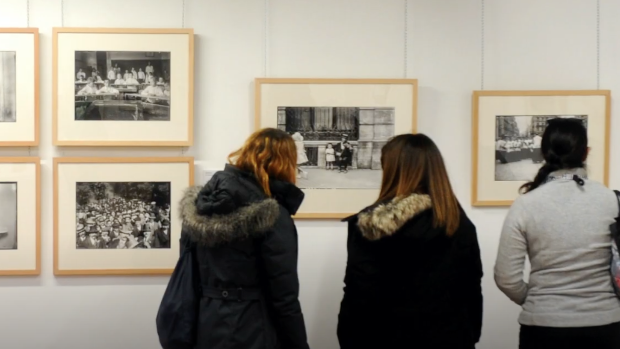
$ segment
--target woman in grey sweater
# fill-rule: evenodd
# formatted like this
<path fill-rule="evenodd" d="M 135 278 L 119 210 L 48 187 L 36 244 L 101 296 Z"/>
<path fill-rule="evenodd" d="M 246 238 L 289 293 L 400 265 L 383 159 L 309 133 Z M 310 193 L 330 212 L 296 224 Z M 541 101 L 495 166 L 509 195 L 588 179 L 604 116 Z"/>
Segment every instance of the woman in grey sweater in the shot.
<path fill-rule="evenodd" d="M 542 140 L 541 149 L 545 162 L 532 182 L 526 183 L 522 188 L 523 194 L 514 203 L 510 209 L 503 226 L 495 268 L 495 281 L 499 288 L 514 302 L 523 307 L 518 321 L 521 325 L 519 349 L 550 348 L 569 348 L 615 349 L 620 348 L 620 301 L 615 295 L 610 277 L 611 244 L 610 227 L 618 213 L 618 205 L 615 193 L 599 183 L 588 180 L 584 162 L 589 152 L 586 129 L 580 120 L 559 118 L 549 121 Z M 531 268 L 527 284 L 523 279 L 525 256 L 529 257 Z"/>

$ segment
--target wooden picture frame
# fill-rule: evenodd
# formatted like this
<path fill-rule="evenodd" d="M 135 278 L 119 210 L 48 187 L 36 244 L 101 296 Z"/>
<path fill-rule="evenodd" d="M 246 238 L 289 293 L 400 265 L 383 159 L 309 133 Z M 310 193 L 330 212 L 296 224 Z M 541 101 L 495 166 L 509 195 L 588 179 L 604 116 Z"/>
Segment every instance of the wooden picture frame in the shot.
<path fill-rule="evenodd" d="M 0 205 L 3 209 L 0 213 L 0 250 L 0 276 L 35 276 L 40 275 L 41 267 L 41 169 L 39 157 L 0 157 Z M 14 231 L 14 241 L 5 241 L 11 239 Z M 7 244 L 14 246 L 7 248 Z M 15 219 L 11 218 L 14 214 Z"/>
<path fill-rule="evenodd" d="M 610 90 L 536 90 L 534 91 L 474 91 L 472 97 L 472 187 L 471 205 L 477 207 L 510 206 L 519 194 L 519 187 L 534 177 L 543 160 L 539 149 L 547 118 L 570 117 L 582 119 L 588 129 L 591 150 L 588 160 L 589 177 L 606 185 L 609 181 L 609 161 L 611 94 Z"/>
<path fill-rule="evenodd" d="M 63 28 L 53 28 L 53 114 L 52 137 L 54 146 L 111 146 L 188 147 L 193 144 L 194 96 L 194 30 L 190 28 L 161 29 L 113 28 Z M 156 79 L 151 87 L 149 73 Z M 63 75 L 71 70 L 72 75 Z M 118 78 L 112 82 L 113 74 Z"/>
<path fill-rule="evenodd" d="M 39 125 L 40 95 L 39 58 L 39 28 L 0 28 L 0 147 L 33 147 L 39 145 Z M 4 90 L 2 86 L 5 82 L 9 86 L 14 85 L 6 94 L 8 107 L 2 107 Z M 3 74 L 4 69 L 14 74 Z M 8 111 L 6 118 L 2 115 L 3 111 Z M 8 66 L 4 67 L 5 59 Z"/>
<path fill-rule="evenodd" d="M 115 158 L 81 157 L 61 157 L 53 159 L 54 175 L 54 274 L 58 276 L 97 275 L 169 275 L 177 262 L 180 248 L 179 243 L 182 223 L 178 215 L 179 205 L 185 189 L 194 184 L 194 157 L 139 157 Z M 169 219 L 169 230 L 163 228 Z M 146 226 L 157 223 L 152 229 Z M 148 221 L 154 216 L 156 221 Z"/>
<path fill-rule="evenodd" d="M 284 130 L 298 139 L 299 148 L 303 144 L 303 155 L 298 149 L 298 157 L 307 162 L 301 164 L 300 178 L 297 184 L 305 193 L 305 200 L 295 218 L 300 219 L 340 219 L 355 213 L 374 202 L 378 196 L 381 179 L 380 150 L 390 137 L 403 133 L 415 133 L 417 129 L 418 79 L 378 79 L 256 78 L 255 83 L 255 128 L 272 127 Z M 336 151 L 342 148 L 349 148 L 344 152 Z M 302 127 L 297 123 L 307 123 Z"/>

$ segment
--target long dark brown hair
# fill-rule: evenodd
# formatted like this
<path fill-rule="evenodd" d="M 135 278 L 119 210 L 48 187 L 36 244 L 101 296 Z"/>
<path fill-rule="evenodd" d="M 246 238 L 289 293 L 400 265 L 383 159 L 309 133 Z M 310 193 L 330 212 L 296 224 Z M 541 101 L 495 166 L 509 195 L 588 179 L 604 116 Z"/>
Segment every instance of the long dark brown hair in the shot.
<path fill-rule="evenodd" d="M 459 226 L 460 216 L 460 208 L 456 197 L 452 189 L 441 153 L 436 145 L 430 138 L 423 134 L 403 134 L 394 137 L 382 148 L 381 165 L 382 163 L 383 174 L 380 194 L 377 202 L 382 202 L 400 197 L 404 197 L 414 193 L 429 195 L 432 201 L 433 219 L 434 228 L 444 227 L 448 236 L 452 236 Z"/>
<path fill-rule="evenodd" d="M 297 153 L 294 141 L 291 136 L 284 131 L 272 128 L 264 128 L 253 133 L 246 141 L 243 147 L 229 155 L 229 162 L 242 170 L 253 173 L 260 184 L 266 195 L 271 196 L 269 180 L 274 179 L 294 183 L 296 178 L 296 171 Z"/>
<path fill-rule="evenodd" d="M 587 130 L 583 123 L 580 119 L 570 118 L 555 118 L 547 121 L 547 126 L 543 134 L 541 144 L 540 150 L 546 163 L 539 170 L 534 180 L 523 185 L 520 189 L 520 193 L 526 193 L 534 190 L 544 183 L 548 176 L 553 172 L 564 169 L 568 169 L 581 168 L 585 167 L 584 161 L 586 160 L 588 153 L 588 143 Z"/>

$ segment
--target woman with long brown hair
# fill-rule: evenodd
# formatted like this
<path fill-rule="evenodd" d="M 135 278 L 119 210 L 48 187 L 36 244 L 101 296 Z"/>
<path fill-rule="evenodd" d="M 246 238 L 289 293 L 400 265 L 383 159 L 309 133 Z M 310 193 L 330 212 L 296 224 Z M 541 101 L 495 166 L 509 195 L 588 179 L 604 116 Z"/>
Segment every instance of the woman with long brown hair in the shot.
<path fill-rule="evenodd" d="M 441 154 L 432 140 L 423 134 L 403 134 L 393 138 L 383 147 L 381 159 L 383 177 L 378 201 L 353 216 L 344 220 L 348 222 L 348 257 L 345 280 L 344 296 L 339 314 L 338 337 L 342 349 L 377 348 L 434 348 L 467 349 L 474 348 L 480 337 L 482 321 L 482 293 L 481 289 L 482 267 L 475 227 L 461 208 L 453 192 Z"/>
<path fill-rule="evenodd" d="M 204 187 L 193 187 L 188 190 L 181 202 L 181 216 L 183 220 L 182 240 L 190 238 L 196 245 L 196 253 L 203 295 L 200 305 L 196 348 L 221 349 L 308 349 L 304 320 L 298 299 L 299 287 L 297 271 L 297 232 L 292 218 L 303 201 L 303 192 L 295 186 L 297 152 L 293 138 L 283 131 L 267 127 L 252 134 L 242 148 L 232 154 L 224 170 L 216 173 Z"/>

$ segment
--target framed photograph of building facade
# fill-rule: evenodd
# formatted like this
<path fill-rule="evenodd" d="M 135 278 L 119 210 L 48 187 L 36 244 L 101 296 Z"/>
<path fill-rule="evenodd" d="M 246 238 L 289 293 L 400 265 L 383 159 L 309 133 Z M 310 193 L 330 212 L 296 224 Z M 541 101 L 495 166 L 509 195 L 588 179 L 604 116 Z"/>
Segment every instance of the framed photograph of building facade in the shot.
<path fill-rule="evenodd" d="M 609 170 L 609 143 L 611 96 L 609 90 L 579 91 L 477 91 L 473 92 L 472 159 L 472 206 L 509 206 L 518 197 L 520 186 L 533 179 L 544 161 L 540 148 L 542 137 L 547 125 L 548 120 L 558 118 L 572 118 L 581 120 L 588 131 L 590 151 L 587 161 L 588 177 L 607 185 Z"/>
<path fill-rule="evenodd" d="M 39 142 L 39 32 L 37 28 L 0 28 L 0 146 L 18 147 L 23 146 L 37 146 Z"/>
<path fill-rule="evenodd" d="M 382 175 L 380 159 L 382 146 L 394 135 L 416 132 L 417 96 L 417 79 L 285 79 L 258 78 L 255 82 L 255 128 L 272 127 L 281 129 L 292 135 L 298 149 L 298 175 L 297 184 L 305 193 L 305 200 L 295 218 L 343 218 L 358 211 L 373 202 L 378 196 Z"/>
<path fill-rule="evenodd" d="M 101 28 L 54 28 L 53 65 L 53 144 L 59 146 L 191 146 L 193 142 L 193 81 L 194 39 L 193 29 L 123 29 Z"/>
<path fill-rule="evenodd" d="M 185 189 L 194 184 L 194 162 L 192 157 L 177 157 L 173 158 L 54 158 L 54 275 L 118 275 L 141 274 L 170 274 L 178 258 L 181 222 L 178 218 L 178 205 Z"/>
<path fill-rule="evenodd" d="M 0 161 L 0 275 L 8 276 L 25 275 L 40 275 L 40 159 L 36 157 L 2 157 Z"/>

